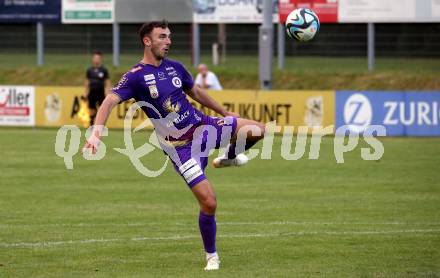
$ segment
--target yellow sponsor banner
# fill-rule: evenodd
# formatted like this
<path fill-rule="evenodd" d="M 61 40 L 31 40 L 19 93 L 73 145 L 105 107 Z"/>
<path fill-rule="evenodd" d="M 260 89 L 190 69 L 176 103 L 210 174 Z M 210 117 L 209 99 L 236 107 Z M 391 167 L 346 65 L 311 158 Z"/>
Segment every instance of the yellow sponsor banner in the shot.
<path fill-rule="evenodd" d="M 89 127 L 89 114 L 87 101 L 81 98 L 84 91 L 84 87 L 36 87 L 36 126 L 49 127 L 58 127 L 64 125 L 76 125 L 79 127 Z M 124 128 L 124 120 L 127 110 L 134 101 L 128 101 L 115 107 L 108 119 L 107 124 L 107 128 Z M 132 126 L 137 126 L 147 119 L 149 121 L 147 117 L 142 111 L 139 110 L 134 114 Z"/>
<path fill-rule="evenodd" d="M 335 121 L 335 91 L 262 91 L 240 90 L 210 91 L 211 96 L 228 110 L 239 113 L 241 117 L 251 119 L 265 123 L 275 121 L 278 126 L 325 126 L 334 125 Z M 88 110 L 86 101 L 81 98 L 83 87 L 36 87 L 36 126 L 61 126 L 67 124 L 71 124 L 79 126 L 88 126 Z M 108 128 L 123 128 L 125 115 L 133 101 L 128 101 L 117 106 L 112 112 L 107 123 Z M 138 110 L 134 115 L 132 126 L 137 126 L 148 118 L 142 111 Z M 217 115 L 198 103 L 190 99 L 191 103 L 198 109 L 208 115 Z"/>
<path fill-rule="evenodd" d="M 257 91 L 242 90 L 231 91 L 227 91 L 213 91 L 209 93 L 213 98 L 229 110 L 239 113 L 241 117 L 251 119 L 265 123 L 275 121 L 278 126 L 306 126 L 310 127 L 317 126 L 325 126 L 334 125 L 335 121 L 335 91 Z M 195 106 L 205 112 L 206 112 L 201 105 L 192 101 Z"/>
<path fill-rule="evenodd" d="M 80 97 L 84 89 L 80 87 L 36 87 L 36 126 L 51 127 L 51 126 L 55 127 L 65 125 L 72 125 L 83 126 L 82 121 L 79 119 L 78 114 L 82 105 L 87 105 L 84 101 L 82 103 Z"/>

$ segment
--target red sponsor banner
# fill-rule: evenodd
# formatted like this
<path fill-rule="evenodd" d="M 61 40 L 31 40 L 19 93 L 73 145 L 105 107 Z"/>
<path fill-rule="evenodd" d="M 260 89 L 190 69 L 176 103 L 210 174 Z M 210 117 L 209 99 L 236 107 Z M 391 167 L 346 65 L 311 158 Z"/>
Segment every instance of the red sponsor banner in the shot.
<path fill-rule="evenodd" d="M 28 107 L 0 107 L 0 116 L 29 116 L 30 114 L 30 108 Z"/>
<path fill-rule="evenodd" d="M 338 23 L 338 0 L 279 0 L 279 14 L 280 22 L 283 23 L 285 22 L 288 15 L 292 10 L 299 8 L 308 8 L 314 11 L 318 16 L 321 23 Z"/>
<path fill-rule="evenodd" d="M 0 86 L 0 126 L 35 126 L 35 88 L 31 86 Z"/>

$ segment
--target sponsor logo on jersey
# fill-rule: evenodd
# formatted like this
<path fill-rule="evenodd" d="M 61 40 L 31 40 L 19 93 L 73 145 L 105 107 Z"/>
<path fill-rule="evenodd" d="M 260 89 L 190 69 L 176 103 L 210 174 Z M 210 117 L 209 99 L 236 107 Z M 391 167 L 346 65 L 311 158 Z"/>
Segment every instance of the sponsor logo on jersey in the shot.
<path fill-rule="evenodd" d="M 184 121 L 190 114 L 190 112 L 189 111 L 185 111 L 183 114 L 179 115 L 179 114 L 172 120 L 167 123 L 167 127 L 170 127 L 174 125 L 174 124 L 178 124 Z"/>
<path fill-rule="evenodd" d="M 173 71 L 169 71 L 167 72 L 169 76 L 177 76 L 177 73 L 174 69 Z"/>
<path fill-rule="evenodd" d="M 193 113 L 195 119 L 198 121 L 201 121 L 202 120 L 200 116 L 194 111 L 194 115 Z"/>
<path fill-rule="evenodd" d="M 175 67 L 166 67 L 167 73 L 169 76 L 177 76 L 177 71 L 173 68 Z"/>
<path fill-rule="evenodd" d="M 179 77 L 173 77 L 172 80 L 173 85 L 178 88 L 181 88 L 182 87 L 182 83 Z"/>
<path fill-rule="evenodd" d="M 158 72 L 158 74 L 159 80 L 163 80 L 167 79 L 164 72 Z"/>
<path fill-rule="evenodd" d="M 147 81 L 154 80 L 155 78 L 154 74 L 146 74 L 148 75 L 144 75 L 144 80 Z"/>
<path fill-rule="evenodd" d="M 167 98 L 163 104 L 163 108 L 169 113 L 176 112 L 174 113 L 178 113 L 180 110 L 180 104 L 178 101 L 176 104 L 172 104 L 171 99 L 172 98 Z"/>
<path fill-rule="evenodd" d="M 153 81 L 150 81 L 144 82 L 148 85 L 155 85 L 156 84 L 156 80 L 151 80 Z"/>
<path fill-rule="evenodd" d="M 151 85 L 149 86 L 150 96 L 154 99 L 155 99 L 159 97 L 159 93 L 157 88 L 156 85 Z"/>

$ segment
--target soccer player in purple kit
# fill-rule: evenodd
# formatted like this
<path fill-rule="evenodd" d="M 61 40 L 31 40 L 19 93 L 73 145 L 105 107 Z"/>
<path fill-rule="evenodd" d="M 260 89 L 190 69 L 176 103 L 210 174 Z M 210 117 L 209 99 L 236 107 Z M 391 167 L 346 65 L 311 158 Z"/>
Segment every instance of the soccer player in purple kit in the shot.
<path fill-rule="evenodd" d="M 171 159 L 177 172 L 185 181 L 198 201 L 200 207 L 199 218 L 199 227 L 206 255 L 206 265 L 205 270 L 214 270 L 219 269 L 220 263 L 216 248 L 216 224 L 215 215 L 217 203 L 215 194 L 211 184 L 205 176 L 204 170 L 207 165 L 207 156 L 194 151 L 194 147 L 204 148 L 220 148 L 226 141 L 227 147 L 224 155 L 214 159 L 213 166 L 217 168 L 231 166 L 239 166 L 247 163 L 248 159 L 244 154 L 235 152 L 247 150 L 264 137 L 265 125 L 252 120 L 239 118 L 237 113 L 227 111 L 202 89 L 194 84 L 191 74 L 185 68 L 181 63 L 165 58 L 169 51 L 171 43 L 171 33 L 165 20 L 146 23 L 139 29 L 139 36 L 144 49 L 143 59 L 123 76 L 117 85 L 105 99 L 98 111 L 92 137 L 87 140 L 84 149 L 96 153 L 102 128 L 105 124 L 110 113 L 116 105 L 131 98 L 150 104 L 141 107 L 153 123 L 158 138 L 164 151 Z M 209 117 L 193 107 L 189 102 L 186 95 L 224 117 Z M 244 127 L 246 139 L 245 145 L 241 147 L 237 146 L 238 131 Z M 257 132 L 248 131 L 251 126 Z"/>

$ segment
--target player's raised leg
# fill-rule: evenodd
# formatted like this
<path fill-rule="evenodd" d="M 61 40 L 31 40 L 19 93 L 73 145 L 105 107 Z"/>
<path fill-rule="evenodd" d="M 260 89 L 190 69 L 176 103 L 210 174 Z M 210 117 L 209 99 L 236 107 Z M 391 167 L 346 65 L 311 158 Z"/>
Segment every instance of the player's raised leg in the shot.
<path fill-rule="evenodd" d="M 206 258 L 207 264 L 204 270 L 215 270 L 219 269 L 220 263 L 219 257 L 217 253 L 216 246 L 216 226 L 215 213 L 217 205 L 216 201 L 216 197 L 213 189 L 208 180 L 204 178 L 204 180 L 195 185 L 191 189 L 198 201 L 200 206 L 199 221 L 199 226 L 206 254 Z"/>
<path fill-rule="evenodd" d="M 253 146 L 260 140 L 264 137 L 265 129 L 265 125 L 259 122 L 247 119 L 239 118 L 237 120 L 237 127 L 231 139 L 231 142 L 228 146 L 224 155 L 214 159 L 213 162 L 213 167 L 218 168 L 232 166 L 240 166 L 246 164 L 248 160 L 247 156 L 242 153 L 249 149 Z M 244 145 L 237 148 L 238 141 L 242 136 L 246 136 L 246 141 Z"/>

